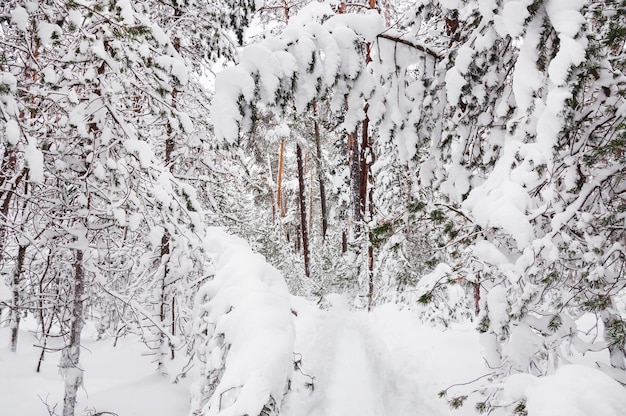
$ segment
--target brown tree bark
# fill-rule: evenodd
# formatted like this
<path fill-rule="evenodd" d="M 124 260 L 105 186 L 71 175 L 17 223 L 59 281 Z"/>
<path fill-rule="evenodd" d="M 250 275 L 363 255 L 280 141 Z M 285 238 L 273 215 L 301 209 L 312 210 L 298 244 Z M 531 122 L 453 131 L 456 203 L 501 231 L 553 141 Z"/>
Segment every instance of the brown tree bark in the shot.
<path fill-rule="evenodd" d="M 367 210 L 368 212 L 366 220 L 371 221 L 374 213 L 374 207 L 373 194 L 372 190 L 368 191 L 368 185 L 371 180 L 371 165 L 375 162 L 375 157 L 369 132 L 369 119 L 367 115 L 369 104 L 366 104 L 364 108 L 365 117 L 362 124 L 361 166 L 361 199 L 363 206 L 364 218 Z M 368 311 L 372 311 L 375 287 L 374 284 L 374 256 L 373 235 L 370 231 L 368 234 L 368 247 L 367 251 L 368 259 Z M 371 42 L 366 45 L 367 56 L 366 54 L 366 64 L 372 63 L 371 54 Z M 376 9 L 376 0 L 369 0 L 369 9 Z M 366 209 L 366 201 L 370 203 Z"/>
<path fill-rule="evenodd" d="M 480 301 L 481 297 L 480 284 L 480 275 L 476 276 L 477 281 L 473 283 L 473 289 L 475 312 L 475 316 L 478 316 L 480 312 Z"/>
<path fill-rule="evenodd" d="M 361 182 L 362 178 L 361 171 L 361 162 L 359 146 L 356 133 L 350 133 L 347 138 L 348 142 L 348 161 L 350 168 L 350 191 L 352 199 L 352 225 L 353 239 L 357 239 L 360 235 L 361 226 L 361 222 L 363 218 L 363 204 L 361 198 Z"/>
<path fill-rule="evenodd" d="M 285 141 L 283 138 L 280 145 L 278 165 L 277 182 L 277 203 L 281 218 L 286 215 L 286 205 L 283 199 L 282 190 L 282 182 L 284 171 L 284 149 Z"/>
<path fill-rule="evenodd" d="M 314 136 L 316 148 L 316 167 L 318 175 L 318 180 L 320 196 L 321 215 L 322 245 L 325 241 L 328 225 L 328 219 L 326 195 L 324 173 L 322 165 L 322 161 L 321 138 L 319 125 L 317 121 L 317 106 L 315 103 L 313 107 L 314 115 Z"/>
<path fill-rule="evenodd" d="M 306 191 L 304 179 L 304 166 L 301 145 L 296 143 L 296 152 L 298 176 L 299 190 L 300 221 L 302 245 L 304 262 L 305 274 L 308 278 L 310 276 L 309 255 L 309 241 L 307 225 L 306 195 Z"/>

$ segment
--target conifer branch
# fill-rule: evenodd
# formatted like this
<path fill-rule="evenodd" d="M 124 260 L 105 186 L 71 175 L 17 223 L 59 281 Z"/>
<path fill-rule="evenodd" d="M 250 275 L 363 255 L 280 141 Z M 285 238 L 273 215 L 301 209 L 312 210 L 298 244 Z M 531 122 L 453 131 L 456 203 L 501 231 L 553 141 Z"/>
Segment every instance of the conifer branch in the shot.
<path fill-rule="evenodd" d="M 422 45 L 416 44 L 407 40 L 397 37 L 388 34 L 382 33 L 376 36 L 379 38 L 382 38 L 411 47 L 427 54 L 436 59 L 442 59 L 436 52 L 429 48 Z"/>

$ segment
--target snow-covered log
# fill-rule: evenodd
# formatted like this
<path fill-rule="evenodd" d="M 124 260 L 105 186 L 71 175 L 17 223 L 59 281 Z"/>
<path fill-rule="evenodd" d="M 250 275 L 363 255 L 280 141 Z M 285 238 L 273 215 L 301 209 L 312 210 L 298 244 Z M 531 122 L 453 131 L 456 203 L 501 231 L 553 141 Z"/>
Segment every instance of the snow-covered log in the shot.
<path fill-rule="evenodd" d="M 295 335 L 293 317 L 291 313 L 287 284 L 278 270 L 268 264 L 263 256 L 253 252 L 244 240 L 230 235 L 217 228 L 211 228 L 208 234 L 208 247 L 215 255 L 215 277 L 201 287 L 197 295 L 194 315 L 195 359 L 199 377 L 193 382 L 191 414 L 196 416 L 259 415 L 275 414 L 287 389 L 293 366 L 292 357 Z"/>

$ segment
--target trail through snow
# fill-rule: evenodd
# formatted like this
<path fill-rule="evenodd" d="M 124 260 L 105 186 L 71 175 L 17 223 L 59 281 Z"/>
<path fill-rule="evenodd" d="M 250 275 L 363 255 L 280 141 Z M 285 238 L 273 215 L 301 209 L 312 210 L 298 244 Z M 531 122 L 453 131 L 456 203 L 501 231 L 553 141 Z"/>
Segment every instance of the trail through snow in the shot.
<path fill-rule="evenodd" d="M 447 331 L 422 325 L 414 313 L 398 310 L 393 304 L 380 307 L 370 313 L 349 311 L 340 304 L 324 312 L 303 302 L 293 307 L 299 312 L 296 321 L 296 351 L 302 359 L 302 372 L 313 377 L 313 390 L 305 385 L 308 378 L 296 372 L 292 386 L 292 392 L 286 397 L 281 415 L 288 416 L 397 416 L 420 414 L 432 416 L 449 415 L 451 411 L 446 401 L 438 397 L 438 392 L 455 383 L 467 381 L 484 374 L 478 336 L 470 326 L 458 326 Z M 455 411 L 455 415 L 474 415 L 476 411 L 471 406 Z"/>

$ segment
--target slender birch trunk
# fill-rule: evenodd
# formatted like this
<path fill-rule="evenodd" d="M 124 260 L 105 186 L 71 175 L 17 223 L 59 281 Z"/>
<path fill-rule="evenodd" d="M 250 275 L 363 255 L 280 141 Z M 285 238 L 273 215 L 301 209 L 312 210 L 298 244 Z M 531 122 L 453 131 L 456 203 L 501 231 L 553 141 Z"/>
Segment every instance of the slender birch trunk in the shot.
<path fill-rule="evenodd" d="M 65 392 L 63 406 L 63 416 L 74 416 L 78 389 L 83 384 L 83 370 L 80 366 L 80 353 L 81 343 L 80 338 L 83 326 L 83 304 L 85 292 L 85 272 L 83 264 L 83 260 L 84 252 L 79 249 L 75 251 L 74 278 L 74 285 L 73 298 L 71 302 L 71 321 L 68 344 L 63 350 L 60 368 L 65 380 Z"/>
<path fill-rule="evenodd" d="M 16 266 L 13 272 L 12 287 L 12 297 L 11 322 L 10 326 L 11 328 L 11 351 L 16 352 L 17 348 L 19 328 L 21 319 L 20 306 L 20 286 L 27 245 L 20 245 L 18 251 Z"/>

